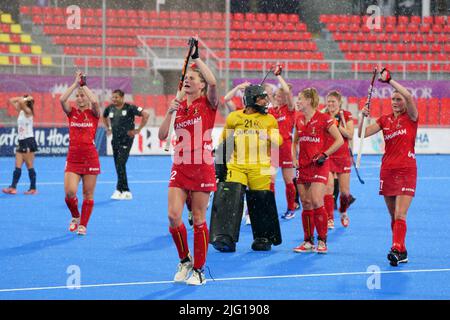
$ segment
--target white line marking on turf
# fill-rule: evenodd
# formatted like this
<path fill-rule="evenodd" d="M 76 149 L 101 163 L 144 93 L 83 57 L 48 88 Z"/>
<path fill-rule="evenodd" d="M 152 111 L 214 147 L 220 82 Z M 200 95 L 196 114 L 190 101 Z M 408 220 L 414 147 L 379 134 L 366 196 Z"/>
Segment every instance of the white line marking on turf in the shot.
<path fill-rule="evenodd" d="M 365 275 L 373 275 L 373 272 L 364 271 L 364 272 L 333 273 L 315 274 L 282 275 L 274 276 L 263 276 L 245 277 L 223 278 L 214 279 L 212 282 L 227 281 L 258 280 L 269 279 L 278 279 L 299 278 L 322 277 L 354 276 Z M 77 288 L 89 288 L 108 287 L 133 286 L 163 284 L 171 284 L 175 281 L 152 281 L 150 282 L 141 282 L 119 283 L 101 284 L 85 285 L 81 285 Z M 421 270 L 396 270 L 375 272 L 378 274 L 390 274 L 413 273 L 420 273 L 443 272 L 450 272 L 450 269 L 425 269 Z M 0 289 L 0 292 L 41 291 L 45 290 L 68 289 L 72 289 L 67 286 L 54 286 L 52 287 L 19 288 L 13 289 Z M 207 279 L 211 282 L 212 279 Z"/>

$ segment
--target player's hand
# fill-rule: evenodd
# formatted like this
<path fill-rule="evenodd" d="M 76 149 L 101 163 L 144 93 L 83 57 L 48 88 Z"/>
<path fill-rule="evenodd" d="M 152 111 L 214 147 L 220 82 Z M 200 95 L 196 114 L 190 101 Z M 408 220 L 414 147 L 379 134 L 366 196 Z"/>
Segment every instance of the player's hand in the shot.
<path fill-rule="evenodd" d="M 389 70 L 385 68 L 383 68 L 380 72 L 379 78 L 378 80 L 383 83 L 389 83 L 392 78 L 391 79 L 391 74 Z"/>
<path fill-rule="evenodd" d="M 294 159 L 293 161 L 293 165 L 296 169 L 297 167 L 298 169 L 299 163 L 298 159 Z"/>
<path fill-rule="evenodd" d="M 82 72 L 80 71 L 76 71 L 75 76 L 75 83 L 79 84 L 81 81 Z"/>
<path fill-rule="evenodd" d="M 107 136 L 110 136 L 112 134 L 112 130 L 109 128 L 106 129 Z"/>
<path fill-rule="evenodd" d="M 370 106 L 366 103 L 362 110 L 361 111 L 364 116 L 367 117 L 370 115 L 369 107 Z"/>
<path fill-rule="evenodd" d="M 172 100 L 169 106 L 168 113 L 168 114 L 172 114 L 174 112 L 178 111 L 179 107 L 180 107 L 180 103 L 175 99 L 173 100 Z"/>
<path fill-rule="evenodd" d="M 80 77 L 79 86 L 82 87 L 87 85 L 87 81 L 85 73 L 84 75 L 83 73 Z"/>
<path fill-rule="evenodd" d="M 133 130 L 129 130 L 127 133 L 129 137 L 133 137 L 139 134 L 139 130 L 135 129 Z"/>
<path fill-rule="evenodd" d="M 197 59 L 199 58 L 198 43 L 198 39 L 194 38 L 191 38 L 191 41 L 193 41 L 194 47 L 193 52 L 191 56 L 192 59 Z"/>
<path fill-rule="evenodd" d="M 275 76 L 277 76 L 281 75 L 282 70 L 282 66 L 279 64 L 278 63 L 275 67 L 274 71 L 273 72 Z"/>
<path fill-rule="evenodd" d="M 328 157 L 323 151 L 322 153 L 315 155 L 312 160 L 314 164 L 318 166 L 322 166 L 328 158 Z"/>

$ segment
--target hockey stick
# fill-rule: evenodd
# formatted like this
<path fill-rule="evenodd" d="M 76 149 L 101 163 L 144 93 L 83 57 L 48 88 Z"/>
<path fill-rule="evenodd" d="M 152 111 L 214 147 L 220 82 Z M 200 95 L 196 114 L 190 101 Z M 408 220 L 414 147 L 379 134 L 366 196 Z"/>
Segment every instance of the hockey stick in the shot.
<path fill-rule="evenodd" d="M 365 120 L 365 116 L 363 114 L 362 120 L 363 122 L 361 135 L 359 149 L 356 162 L 356 166 L 354 167 L 358 168 L 360 167 L 361 155 L 362 155 L 363 143 L 365 136 L 365 134 L 367 123 Z M 367 99 L 366 104 L 370 110 L 370 103 L 373 90 L 373 86 L 374 82 L 377 72 L 377 67 L 375 67 L 373 73 L 371 81 L 371 84 L 368 91 L 368 95 Z"/>
<path fill-rule="evenodd" d="M 261 82 L 260 85 L 264 85 L 263 84 L 268 76 L 273 70 L 273 67 L 270 67 L 265 76 Z"/>
<path fill-rule="evenodd" d="M 365 183 L 362 179 L 359 174 L 358 169 L 355 164 L 353 153 L 350 147 L 349 146 L 349 151 L 351 156 L 352 162 L 353 165 L 358 179 L 361 184 L 365 184 Z"/>
<path fill-rule="evenodd" d="M 361 184 L 365 184 L 365 183 L 361 178 L 359 174 L 358 169 L 355 164 L 353 153 L 350 146 L 349 147 L 349 152 L 351 157 L 352 163 L 354 167 L 356 173 L 359 181 Z M 344 111 L 340 110 L 340 115 L 341 121 L 343 121 L 344 128 L 347 129 L 346 124 L 343 112 Z"/>
<path fill-rule="evenodd" d="M 194 48 L 194 44 L 195 38 L 191 37 L 188 42 L 189 48 L 185 58 L 180 79 L 178 85 L 178 90 L 176 96 L 176 100 L 178 100 L 179 101 L 182 97 L 182 88 L 189 62 L 191 56 Z M 171 138 L 173 133 L 175 120 L 176 118 L 176 112 L 173 112 L 171 116 L 169 128 L 169 132 L 167 138 L 164 148 L 165 151 L 169 151 L 171 142 Z"/>

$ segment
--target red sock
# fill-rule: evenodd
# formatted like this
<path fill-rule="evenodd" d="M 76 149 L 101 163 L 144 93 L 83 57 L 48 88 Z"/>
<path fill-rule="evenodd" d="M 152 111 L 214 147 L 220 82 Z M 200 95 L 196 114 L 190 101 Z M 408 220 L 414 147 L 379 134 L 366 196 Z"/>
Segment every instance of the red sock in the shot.
<path fill-rule="evenodd" d="M 82 210 L 80 224 L 86 227 L 89 221 L 92 211 L 93 211 L 94 201 L 93 199 L 88 199 L 90 200 L 83 200 L 82 206 Z"/>
<path fill-rule="evenodd" d="M 288 210 L 295 210 L 295 202 L 296 192 L 295 185 L 292 183 L 288 183 L 290 184 L 286 184 L 286 190 L 285 188 L 287 202 L 288 206 Z"/>
<path fill-rule="evenodd" d="M 333 220 L 334 222 L 334 198 L 332 194 L 326 194 L 324 197 L 324 204 L 327 214 L 328 220 Z"/>
<path fill-rule="evenodd" d="M 173 228 L 169 226 L 169 231 L 171 234 L 177 248 L 180 260 L 184 259 L 188 256 L 189 252 L 188 244 L 187 239 L 187 232 L 184 224 L 182 223 L 181 225 L 175 228 Z"/>
<path fill-rule="evenodd" d="M 80 214 L 78 208 L 78 200 L 76 196 L 72 198 L 70 198 L 66 197 L 65 200 L 66 204 L 70 211 L 73 218 L 79 218 L 80 216 Z"/>
<path fill-rule="evenodd" d="M 322 206 L 322 207 L 314 209 L 314 220 L 319 238 L 320 238 L 320 240 L 326 241 L 328 228 L 327 221 L 328 216 L 324 206 Z"/>
<path fill-rule="evenodd" d="M 208 228 L 206 222 L 199 225 L 194 225 L 194 269 L 201 269 L 205 264 L 208 247 L 209 239 L 209 233 Z"/>
<path fill-rule="evenodd" d="M 191 194 L 192 193 L 188 192 L 186 200 L 186 204 L 188 211 L 192 211 L 191 205 L 192 203 L 192 199 Z"/>
<path fill-rule="evenodd" d="M 348 195 L 341 194 L 340 197 L 340 205 L 339 212 L 343 213 L 346 212 L 349 206 L 350 199 Z"/>
<path fill-rule="evenodd" d="M 303 210 L 302 213 L 302 222 L 304 233 L 304 241 L 314 241 L 310 239 L 312 239 L 314 235 L 314 226 L 315 228 L 314 219 L 314 211 L 312 210 Z"/>
<path fill-rule="evenodd" d="M 275 184 L 276 183 L 272 182 L 270 184 L 270 190 L 271 192 L 275 192 Z"/>
<path fill-rule="evenodd" d="M 406 221 L 402 219 L 396 219 L 395 222 L 393 230 L 393 241 L 392 248 L 402 252 L 406 251 L 405 242 L 406 233 L 407 229 Z"/>

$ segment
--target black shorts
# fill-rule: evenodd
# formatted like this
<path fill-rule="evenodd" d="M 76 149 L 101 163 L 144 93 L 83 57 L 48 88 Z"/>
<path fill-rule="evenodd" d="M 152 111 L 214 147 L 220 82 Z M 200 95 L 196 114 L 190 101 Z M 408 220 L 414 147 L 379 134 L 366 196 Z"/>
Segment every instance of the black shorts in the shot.
<path fill-rule="evenodd" d="M 34 137 L 30 137 L 22 140 L 19 140 L 19 145 L 16 150 L 16 152 L 20 153 L 35 152 L 38 150 L 37 144 L 35 139 Z"/>

